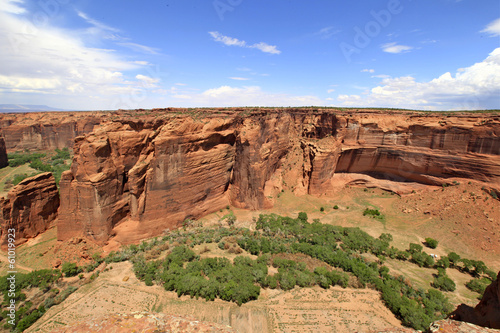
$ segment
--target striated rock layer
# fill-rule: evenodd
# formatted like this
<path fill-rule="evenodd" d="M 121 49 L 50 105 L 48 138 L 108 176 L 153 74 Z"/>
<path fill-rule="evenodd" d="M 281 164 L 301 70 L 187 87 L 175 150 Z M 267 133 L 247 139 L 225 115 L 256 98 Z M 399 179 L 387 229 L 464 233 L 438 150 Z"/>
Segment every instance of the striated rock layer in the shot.
<path fill-rule="evenodd" d="M 8 166 L 8 157 L 7 155 L 5 141 L 3 137 L 0 137 L 0 168 L 2 168 Z"/>
<path fill-rule="evenodd" d="M 233 109 L 191 114 L 153 110 L 139 115 L 118 113 L 115 120 L 103 123 L 93 133 L 75 138 L 73 167 L 64 174 L 60 183 L 62 197 L 58 233 L 61 240 L 83 235 L 104 243 L 114 232 L 114 228 L 125 219 L 135 221 L 137 238 L 157 235 L 167 228 L 176 228 L 186 219 L 200 217 L 231 204 L 240 208 L 259 209 L 272 207 L 277 194 L 284 188 L 298 194 L 324 195 L 347 183 L 370 183 L 400 193 L 410 192 L 417 184 L 440 185 L 458 177 L 476 180 L 495 190 L 500 190 L 500 116 L 496 114 L 436 114 L 412 112 L 376 111 L 341 112 L 336 110 L 278 109 L 239 112 Z"/>
<path fill-rule="evenodd" d="M 32 113 L 0 114 L 0 133 L 5 139 L 6 150 L 10 152 L 29 150 L 50 150 L 66 148 L 72 148 L 75 137 L 92 132 L 95 126 L 99 124 L 105 118 L 109 118 L 107 113 L 103 112 L 38 112 Z"/>
<path fill-rule="evenodd" d="M 32 238 L 45 231 L 51 222 L 55 219 L 59 205 L 59 195 L 55 180 L 51 173 L 43 173 L 32 177 L 24 179 L 9 192 L 7 198 L 0 198 L 0 223 L 1 229 L 0 244 L 4 249 L 8 242 L 9 229 L 15 229 L 16 244 L 24 241 L 28 238 Z"/>

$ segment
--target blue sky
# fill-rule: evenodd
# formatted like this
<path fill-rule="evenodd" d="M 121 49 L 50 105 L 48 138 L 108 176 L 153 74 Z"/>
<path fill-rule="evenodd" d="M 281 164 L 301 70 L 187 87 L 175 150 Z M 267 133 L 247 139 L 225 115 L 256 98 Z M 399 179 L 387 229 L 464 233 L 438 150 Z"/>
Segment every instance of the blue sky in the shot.
<path fill-rule="evenodd" d="M 45 104 L 57 108 L 81 110 L 214 106 L 295 106 L 380 107 L 445 110 L 500 108 L 500 2 L 496 0 L 357 0 L 345 1 L 319 0 L 309 1 L 285 0 L 151 0 L 142 2 L 135 0 L 36 0 L 0 0 L 0 104 Z"/>

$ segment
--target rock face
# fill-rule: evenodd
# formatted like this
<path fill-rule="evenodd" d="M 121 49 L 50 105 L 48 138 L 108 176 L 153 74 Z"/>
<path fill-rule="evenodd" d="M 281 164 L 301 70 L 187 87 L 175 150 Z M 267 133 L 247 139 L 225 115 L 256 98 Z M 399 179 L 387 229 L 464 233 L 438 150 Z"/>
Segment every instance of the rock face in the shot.
<path fill-rule="evenodd" d="M 3 137 L 0 137 L 0 168 L 2 168 L 8 166 L 8 158 L 6 150 L 5 141 Z"/>
<path fill-rule="evenodd" d="M 72 148 L 75 137 L 92 132 L 95 126 L 99 124 L 107 115 L 103 112 L 45 112 L 43 113 L 9 114 L 0 114 L 0 133 L 5 139 L 6 150 L 10 152 L 27 150 L 50 150 L 66 148 Z"/>
<path fill-rule="evenodd" d="M 477 180 L 493 189 L 500 190 L 500 116 L 493 114 L 461 114 L 445 115 L 410 112 L 377 111 L 349 112 L 304 109 L 260 110 L 252 112 L 220 111 L 189 116 L 155 111 L 136 117 L 130 114 L 103 124 L 92 133 L 76 138 L 72 169 L 64 174 L 60 183 L 62 198 L 58 237 L 62 240 L 83 235 L 103 243 L 114 233 L 114 229 L 121 221 L 134 220 L 137 227 L 135 232 L 143 237 L 158 235 L 165 229 L 178 227 L 187 218 L 197 218 L 220 209 L 228 204 L 247 209 L 271 208 L 277 195 L 283 188 L 298 194 L 326 195 L 336 187 L 351 183 L 372 181 L 376 185 L 399 193 L 410 192 L 413 184 L 439 185 L 450 182 L 450 178 L 459 177 Z"/>
<path fill-rule="evenodd" d="M 25 179 L 12 189 L 8 194 L 7 198 L 0 198 L 0 218 L 1 234 L 0 243 L 3 248 L 7 245 L 9 229 L 15 229 L 16 243 L 20 243 L 39 234 L 47 229 L 50 223 L 55 219 L 59 205 L 59 195 L 55 180 L 51 173 L 43 173 L 38 175 Z"/>
<path fill-rule="evenodd" d="M 494 333 L 499 331 L 497 330 L 483 327 L 464 322 L 447 319 L 445 320 L 440 320 L 432 323 L 428 329 L 424 332 L 431 333 Z M 390 328 L 385 330 L 370 331 L 366 333 L 417 333 L 422 331 L 418 331 L 408 328 Z"/>
<path fill-rule="evenodd" d="M 482 298 L 475 308 L 472 308 L 464 304 L 460 305 L 452 315 L 453 319 L 467 322 L 482 326 L 496 329 L 500 329 L 500 272 L 499 272 L 496 280 L 486 288 Z"/>

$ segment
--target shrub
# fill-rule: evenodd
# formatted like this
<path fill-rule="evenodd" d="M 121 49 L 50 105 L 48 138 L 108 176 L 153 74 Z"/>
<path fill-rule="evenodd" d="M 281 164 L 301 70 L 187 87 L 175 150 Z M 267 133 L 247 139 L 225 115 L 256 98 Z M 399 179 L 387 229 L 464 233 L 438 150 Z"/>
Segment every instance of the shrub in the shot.
<path fill-rule="evenodd" d="M 451 265 L 454 266 L 460 261 L 461 256 L 455 253 L 456 252 L 452 252 L 448 254 L 448 258 Z"/>
<path fill-rule="evenodd" d="M 320 211 L 323 212 L 324 212 L 325 208 L 324 207 L 320 207 Z"/>
<path fill-rule="evenodd" d="M 80 270 L 76 263 L 65 262 L 62 266 L 62 274 L 63 272 L 64 276 L 69 277 L 75 276 L 80 273 Z"/>
<path fill-rule="evenodd" d="M 439 289 L 443 291 L 455 291 L 456 287 L 454 281 L 449 278 L 446 274 L 442 275 L 437 274 L 439 275 L 434 278 L 434 280 L 431 285 L 434 287 Z"/>
<path fill-rule="evenodd" d="M 466 283 L 466 287 L 472 291 L 476 292 L 482 295 L 483 293 L 484 295 L 485 290 L 490 283 L 489 279 L 484 278 L 482 279 L 473 279 Z"/>
<path fill-rule="evenodd" d="M 336 205 L 332 207 L 334 208 L 332 209 L 338 210 L 339 209 L 338 205 Z"/>
<path fill-rule="evenodd" d="M 373 217 L 378 217 L 382 215 L 378 209 L 372 209 L 366 208 L 364 212 L 363 211 L 363 216 L 368 216 L 366 215 Z"/>
<path fill-rule="evenodd" d="M 438 243 L 438 241 L 432 238 L 425 238 L 425 243 L 427 247 L 434 249 L 437 247 Z"/>

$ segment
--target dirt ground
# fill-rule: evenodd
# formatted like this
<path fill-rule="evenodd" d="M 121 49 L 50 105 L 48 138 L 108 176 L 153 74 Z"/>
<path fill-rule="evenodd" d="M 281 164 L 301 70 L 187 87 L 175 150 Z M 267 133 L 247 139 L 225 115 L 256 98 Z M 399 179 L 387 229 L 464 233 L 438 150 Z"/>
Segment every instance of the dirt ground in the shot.
<path fill-rule="evenodd" d="M 401 327 L 400 323 L 388 309 L 383 305 L 377 292 L 369 289 L 346 289 L 336 287 L 325 290 L 318 287 L 312 288 L 295 289 L 288 291 L 262 289 L 260 299 L 245 304 L 240 307 L 234 304 L 217 300 L 213 302 L 192 299 L 187 296 L 179 297 L 173 292 L 166 292 L 159 286 L 147 287 L 135 278 L 130 262 L 109 264 L 112 269 L 102 273 L 96 281 L 82 287 L 61 304 L 53 307 L 26 332 L 50 332 L 67 324 L 95 316 L 110 313 L 129 313 L 137 311 L 151 311 L 179 315 L 187 315 L 198 320 L 213 322 L 233 327 L 239 332 L 259 333 L 274 332 L 349 332 L 366 329 L 381 329 L 387 327 Z"/>

